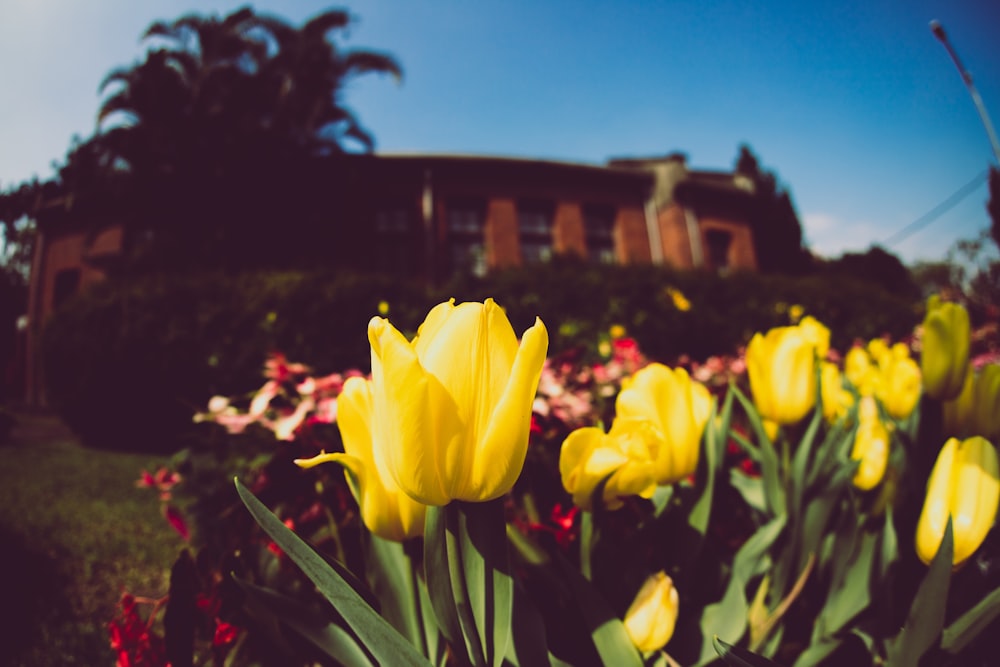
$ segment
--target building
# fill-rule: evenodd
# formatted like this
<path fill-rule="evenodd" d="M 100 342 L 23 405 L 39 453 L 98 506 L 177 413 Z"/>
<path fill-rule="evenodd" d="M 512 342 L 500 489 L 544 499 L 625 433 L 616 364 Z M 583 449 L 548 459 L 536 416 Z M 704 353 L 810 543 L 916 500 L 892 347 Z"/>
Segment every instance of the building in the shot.
<path fill-rule="evenodd" d="M 528 159 L 450 155 L 347 155 L 339 192 L 344 203 L 340 218 L 353 221 L 352 238 L 359 242 L 355 266 L 438 284 L 460 271 L 481 275 L 493 269 L 545 262 L 556 254 L 575 255 L 596 263 L 660 264 L 682 269 L 701 268 L 717 271 L 754 270 L 757 266 L 748 214 L 752 204 L 753 186 L 747 178 L 732 173 L 689 170 L 684 155 L 673 154 L 658 159 L 613 159 L 603 166 Z M 64 299 L 105 276 L 106 270 L 127 242 L 121 225 L 85 219 L 86 213 L 74 209 L 71 201 L 55 200 L 43 207 L 38 215 L 38 237 L 32 269 L 28 312 L 31 331 L 27 353 L 27 399 L 33 403 L 44 402 L 34 343 L 46 318 Z"/>

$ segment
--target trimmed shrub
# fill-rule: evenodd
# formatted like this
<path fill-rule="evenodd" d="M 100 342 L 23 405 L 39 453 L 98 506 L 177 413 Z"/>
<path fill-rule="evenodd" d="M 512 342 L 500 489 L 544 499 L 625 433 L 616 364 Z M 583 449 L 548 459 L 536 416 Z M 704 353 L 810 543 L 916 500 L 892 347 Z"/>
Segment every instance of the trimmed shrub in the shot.
<path fill-rule="evenodd" d="M 483 279 L 461 279 L 434 291 L 384 277 L 339 273 L 264 272 L 229 276 L 218 274 L 162 275 L 124 282 L 106 282 L 64 304 L 52 317 L 43 335 L 46 388 L 50 402 L 87 444 L 106 447 L 168 452 L 181 446 L 193 416 L 214 394 L 233 395 L 261 385 L 261 365 L 269 351 L 280 350 L 290 359 L 310 363 L 318 374 L 370 366 L 366 324 L 385 300 L 392 322 L 411 335 L 431 306 L 452 296 L 461 301 L 493 298 L 505 308 L 518 334 L 540 316 L 550 331 L 550 354 L 580 345 L 592 350 L 611 325 L 623 325 L 651 358 L 671 363 L 683 354 L 696 359 L 730 351 L 747 342 L 754 332 L 789 322 L 789 309 L 797 304 L 832 328 L 834 348 L 845 349 L 857 337 L 866 339 L 887 333 L 897 340 L 909 334 L 920 316 L 920 305 L 844 276 L 833 280 L 827 275 L 802 278 L 748 274 L 721 276 L 704 272 L 677 272 L 651 267 L 594 266 L 562 258 L 547 265 L 497 272 Z"/>

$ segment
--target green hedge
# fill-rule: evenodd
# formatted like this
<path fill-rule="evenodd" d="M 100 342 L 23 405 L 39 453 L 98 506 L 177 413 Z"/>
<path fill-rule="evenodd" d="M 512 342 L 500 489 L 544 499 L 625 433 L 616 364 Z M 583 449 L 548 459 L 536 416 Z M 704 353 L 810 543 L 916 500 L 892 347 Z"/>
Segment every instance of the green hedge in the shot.
<path fill-rule="evenodd" d="M 178 447 L 194 413 L 214 394 L 232 395 L 251 391 L 262 383 L 260 369 L 267 352 L 277 349 L 323 373 L 370 366 L 365 326 L 383 300 L 390 305 L 389 317 L 402 330 L 412 333 L 430 306 L 453 295 L 460 301 L 493 297 L 506 309 L 518 333 L 526 329 L 538 314 L 549 328 L 552 354 L 580 344 L 590 346 L 613 324 L 623 324 L 649 356 L 669 363 L 682 353 L 697 359 L 732 351 L 757 331 L 788 322 L 787 307 L 798 303 L 833 329 L 833 346 L 843 349 L 856 337 L 867 338 L 886 333 L 898 339 L 911 331 L 922 306 L 848 278 L 812 277 L 796 279 L 745 273 L 723 277 L 701 272 L 678 273 L 650 267 L 595 267 L 572 261 L 558 261 L 546 266 L 495 273 L 485 279 L 464 279 L 433 291 L 375 276 L 311 273 L 252 273 L 233 277 L 217 274 L 154 276 L 126 282 L 107 282 L 68 302 L 53 315 L 42 336 L 47 395 L 69 426 L 91 445 L 144 450 L 168 450 Z M 667 288 L 679 289 L 692 304 L 687 312 L 677 309 Z"/>

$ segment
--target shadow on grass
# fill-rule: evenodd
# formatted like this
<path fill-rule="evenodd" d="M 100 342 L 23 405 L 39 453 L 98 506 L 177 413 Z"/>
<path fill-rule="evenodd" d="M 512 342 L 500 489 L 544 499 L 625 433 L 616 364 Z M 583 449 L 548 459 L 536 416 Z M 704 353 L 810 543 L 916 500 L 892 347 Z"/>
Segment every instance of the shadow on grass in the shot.
<path fill-rule="evenodd" d="M 113 659 L 103 629 L 92 624 L 82 624 L 76 619 L 66 591 L 70 583 L 68 577 L 60 571 L 58 558 L 29 550 L 21 537 L 5 526 L 0 526 L 0 544 L 4 545 L 4 564 L 0 571 L 0 617 L 6 620 L 0 624 L 0 665 L 108 664 Z"/>

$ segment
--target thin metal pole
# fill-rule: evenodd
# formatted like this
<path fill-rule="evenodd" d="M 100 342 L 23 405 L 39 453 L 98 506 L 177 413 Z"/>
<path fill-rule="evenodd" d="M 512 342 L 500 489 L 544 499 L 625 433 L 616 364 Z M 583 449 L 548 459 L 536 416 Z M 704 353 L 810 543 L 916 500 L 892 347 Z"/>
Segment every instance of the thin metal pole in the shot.
<path fill-rule="evenodd" d="M 992 146 L 993 152 L 998 164 L 1000 164 L 1000 144 L 984 104 L 973 82 L 972 76 L 963 66 L 956 52 L 950 43 L 943 27 L 937 20 L 931 20 L 930 25 L 932 33 L 943 45 L 956 66 L 967 88 L 979 114 Z"/>

